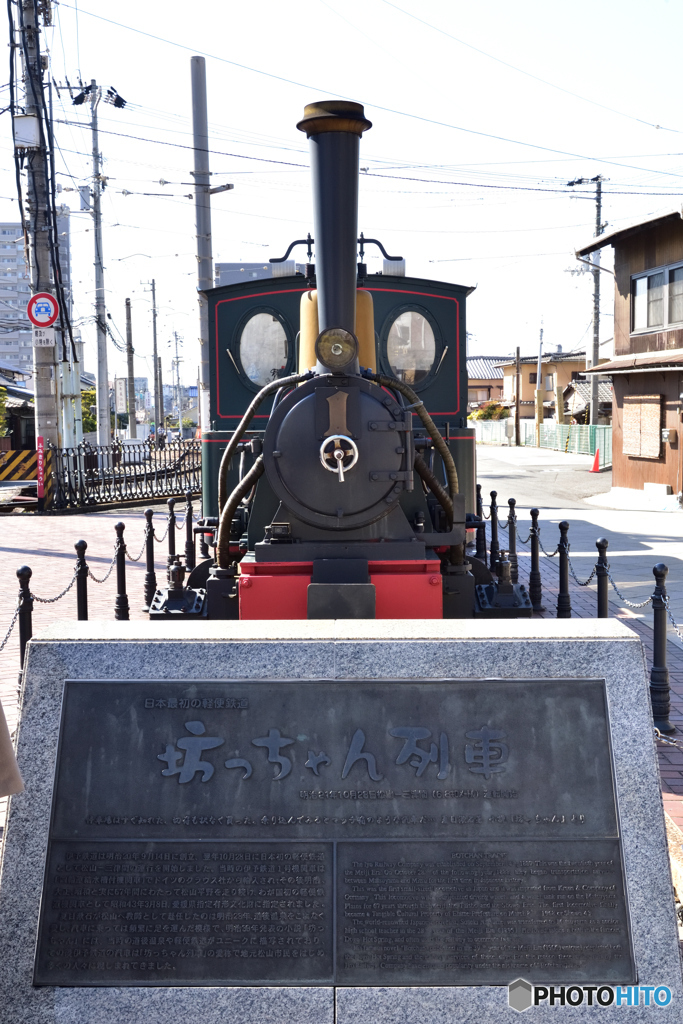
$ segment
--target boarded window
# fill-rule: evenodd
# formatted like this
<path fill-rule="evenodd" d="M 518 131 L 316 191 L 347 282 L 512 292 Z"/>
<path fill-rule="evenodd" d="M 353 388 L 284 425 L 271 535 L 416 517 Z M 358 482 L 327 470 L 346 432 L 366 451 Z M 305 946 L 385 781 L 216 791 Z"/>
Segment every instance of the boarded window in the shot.
<path fill-rule="evenodd" d="M 624 396 L 623 419 L 623 454 L 644 458 L 660 458 L 662 395 L 651 395 L 639 396 Z"/>

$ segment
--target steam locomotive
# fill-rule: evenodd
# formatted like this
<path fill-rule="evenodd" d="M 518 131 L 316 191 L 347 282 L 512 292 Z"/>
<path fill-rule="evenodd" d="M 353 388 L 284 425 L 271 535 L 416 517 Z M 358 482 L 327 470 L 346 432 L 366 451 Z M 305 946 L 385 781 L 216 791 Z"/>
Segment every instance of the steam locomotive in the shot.
<path fill-rule="evenodd" d="M 466 300 L 472 288 L 405 276 L 405 261 L 388 255 L 380 241 L 357 236 L 360 138 L 371 126 L 360 103 L 327 100 L 308 105 L 297 127 L 308 135 L 314 191 L 314 238 L 294 241 L 283 258 L 273 259 L 274 277 L 217 287 L 207 292 L 210 328 L 210 427 L 202 435 L 203 517 L 199 529 L 212 532 L 216 555 L 193 570 L 187 585 L 205 590 L 204 613 L 210 618 L 273 619 L 470 617 L 477 609 L 475 585 L 495 584 L 485 566 L 466 556 L 467 519 L 475 513 L 475 437 L 467 427 Z M 377 244 L 385 257 L 383 273 L 368 275 L 364 249 Z M 305 273 L 295 271 L 286 258 L 299 243 L 309 246 Z"/>

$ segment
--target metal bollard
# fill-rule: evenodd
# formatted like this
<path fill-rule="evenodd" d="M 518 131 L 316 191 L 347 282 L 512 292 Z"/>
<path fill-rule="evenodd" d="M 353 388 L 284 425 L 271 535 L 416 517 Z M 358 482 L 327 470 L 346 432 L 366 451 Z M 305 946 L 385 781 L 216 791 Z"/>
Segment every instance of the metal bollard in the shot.
<path fill-rule="evenodd" d="M 195 544 L 193 528 L 192 492 L 188 490 L 186 493 L 186 511 L 185 528 L 186 532 L 185 551 L 185 566 L 188 573 L 195 568 L 196 563 Z"/>
<path fill-rule="evenodd" d="M 475 557 L 482 561 L 486 565 L 487 561 L 486 538 L 486 529 L 483 511 L 483 505 L 481 493 L 481 484 L 476 484 L 476 514 L 479 520 L 476 530 L 476 540 Z"/>
<path fill-rule="evenodd" d="M 530 510 L 532 522 L 530 544 L 531 562 L 531 566 L 529 578 L 529 594 L 532 604 L 533 611 L 543 611 L 545 610 L 542 604 L 542 590 L 540 570 L 540 551 L 538 525 L 539 510 L 534 508 Z"/>
<path fill-rule="evenodd" d="M 209 558 L 211 553 L 208 545 L 206 539 L 206 533 L 200 533 L 200 557 L 203 559 Z"/>
<path fill-rule="evenodd" d="M 650 675 L 650 695 L 654 726 L 663 733 L 671 733 L 676 731 L 675 726 L 669 722 L 670 701 L 669 672 L 667 666 L 667 638 L 666 579 L 669 568 L 660 562 L 652 568 L 655 579 L 655 589 L 652 597 L 654 634 L 653 639 L 653 665 Z"/>
<path fill-rule="evenodd" d="M 116 560 L 117 593 L 115 601 L 115 620 L 129 620 L 129 604 L 126 592 L 126 546 L 123 537 L 125 527 L 124 523 L 120 522 L 115 525 L 117 537 Z"/>
<path fill-rule="evenodd" d="M 598 559 L 595 566 L 597 583 L 598 614 L 598 618 L 605 618 L 609 617 L 608 603 L 608 568 L 607 555 L 608 539 L 601 538 L 596 541 L 596 546 L 598 550 Z"/>
<path fill-rule="evenodd" d="M 481 484 L 476 483 L 476 514 L 483 522 L 483 502 L 481 490 Z"/>
<path fill-rule="evenodd" d="M 167 500 L 168 510 L 168 549 L 167 564 L 169 568 L 175 561 L 176 552 L 175 545 L 176 516 L 174 511 L 175 503 L 175 498 L 172 497 Z"/>
<path fill-rule="evenodd" d="M 157 582 L 155 570 L 155 563 L 153 517 L 155 511 L 151 508 L 147 508 L 144 513 L 146 521 L 146 571 L 144 579 L 144 605 L 142 609 L 143 612 L 148 612 L 152 603 L 157 587 Z"/>
<path fill-rule="evenodd" d="M 496 501 L 497 495 L 496 491 L 490 491 L 491 501 L 490 508 L 491 538 L 489 560 L 490 568 L 492 572 L 497 573 L 500 559 L 500 550 L 498 538 L 498 509 Z"/>
<path fill-rule="evenodd" d="M 23 669 L 26 645 L 32 636 L 32 624 L 33 598 L 30 591 L 30 581 L 32 574 L 31 568 L 27 566 L 21 566 L 16 573 L 19 580 L 19 612 L 18 616 L 19 626 L 20 654 L 20 670 Z"/>
<path fill-rule="evenodd" d="M 559 586 L 556 618 L 571 618 L 571 600 L 569 590 L 569 551 L 570 547 L 568 539 L 569 522 L 563 521 L 559 524 L 560 534 L 560 541 L 558 545 L 559 563 Z"/>
<path fill-rule="evenodd" d="M 75 544 L 75 548 L 77 555 L 77 568 L 76 585 L 77 607 L 77 619 L 80 621 L 88 621 L 88 608 L 87 585 L 89 571 L 85 558 L 85 554 L 87 547 L 87 542 L 80 540 Z"/>
<path fill-rule="evenodd" d="M 516 506 L 516 500 L 512 498 L 508 500 L 509 509 L 508 520 L 509 547 L 508 554 L 508 560 L 510 563 L 510 582 L 514 584 L 518 583 L 518 562 L 516 545 L 517 539 L 516 526 L 517 522 L 515 506 Z"/>

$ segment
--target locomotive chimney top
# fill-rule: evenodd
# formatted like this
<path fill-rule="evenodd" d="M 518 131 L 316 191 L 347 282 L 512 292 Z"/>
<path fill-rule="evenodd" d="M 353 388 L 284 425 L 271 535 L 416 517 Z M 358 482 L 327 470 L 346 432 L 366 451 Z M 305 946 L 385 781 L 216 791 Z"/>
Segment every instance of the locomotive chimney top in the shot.
<path fill-rule="evenodd" d="M 304 111 L 304 117 L 297 125 L 298 129 L 305 132 L 310 137 L 325 132 L 348 132 L 361 136 L 363 132 L 371 128 L 373 124 L 365 118 L 363 104 L 342 100 L 323 100 L 306 105 Z"/>

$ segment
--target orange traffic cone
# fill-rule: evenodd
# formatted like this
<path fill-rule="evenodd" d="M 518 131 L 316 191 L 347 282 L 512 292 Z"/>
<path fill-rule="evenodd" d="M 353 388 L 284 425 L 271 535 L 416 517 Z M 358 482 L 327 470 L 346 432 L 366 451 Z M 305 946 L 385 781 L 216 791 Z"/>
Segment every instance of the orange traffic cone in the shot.
<path fill-rule="evenodd" d="M 597 448 L 594 461 L 592 469 L 588 472 L 595 473 L 600 473 L 599 456 L 599 450 Z"/>

